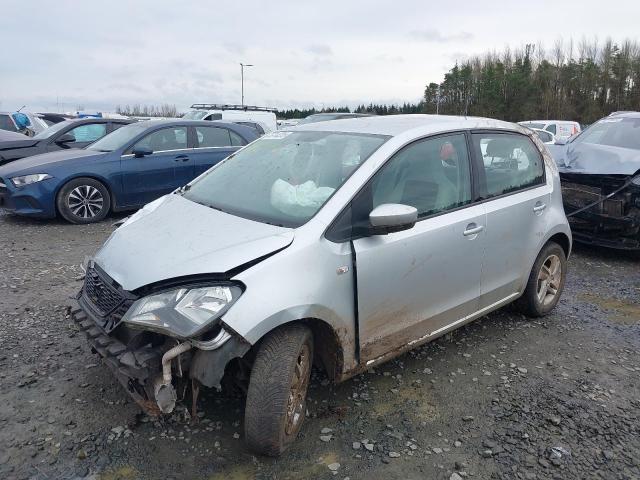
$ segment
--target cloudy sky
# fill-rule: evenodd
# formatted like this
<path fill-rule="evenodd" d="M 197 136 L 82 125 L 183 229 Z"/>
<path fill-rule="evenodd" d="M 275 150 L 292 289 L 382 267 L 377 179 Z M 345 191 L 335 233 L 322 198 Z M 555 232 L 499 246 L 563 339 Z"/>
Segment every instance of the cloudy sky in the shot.
<path fill-rule="evenodd" d="M 26 104 L 28 110 L 70 111 L 81 105 L 88 109 L 113 110 L 115 105 L 171 103 L 183 111 L 193 102 L 240 103 L 240 61 L 256 65 L 245 70 L 245 103 L 281 108 L 381 102 L 414 102 L 420 99 L 426 83 L 440 80 L 455 61 L 475 54 L 542 41 L 549 49 L 557 39 L 639 38 L 640 0 L 617 0 L 608 4 L 594 0 L 481 1 L 370 0 L 274 1 L 220 1 L 110 0 L 106 2 L 32 0 L 25 2 L 3 0 L 0 21 L 0 110 L 11 110 Z"/>

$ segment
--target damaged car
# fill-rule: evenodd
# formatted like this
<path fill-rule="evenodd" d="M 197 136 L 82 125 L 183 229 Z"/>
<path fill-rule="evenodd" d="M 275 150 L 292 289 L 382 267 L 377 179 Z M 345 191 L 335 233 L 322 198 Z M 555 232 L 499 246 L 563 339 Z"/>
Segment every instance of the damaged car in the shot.
<path fill-rule="evenodd" d="M 526 314 L 535 318 L 548 314 L 560 300 L 566 276 L 566 261 L 571 249 L 571 233 L 563 210 L 557 167 L 536 134 L 518 125 L 489 119 L 420 115 L 398 115 L 314 123 L 268 134 L 236 152 L 182 188 L 152 202 L 126 220 L 87 263 L 85 281 L 70 314 L 93 348 L 140 406 L 153 416 L 171 412 L 179 401 L 190 398 L 195 419 L 199 389 L 238 385 L 246 392 L 244 428 L 246 444 L 257 453 L 278 456 L 295 440 L 307 413 L 306 396 L 312 367 L 320 367 L 331 381 L 340 382 L 513 302 Z"/>
<path fill-rule="evenodd" d="M 601 119 L 565 145 L 548 146 L 558 165 L 562 184 L 564 204 L 575 240 L 585 243 L 623 250 L 640 251 L 640 112 L 624 112 Z"/>

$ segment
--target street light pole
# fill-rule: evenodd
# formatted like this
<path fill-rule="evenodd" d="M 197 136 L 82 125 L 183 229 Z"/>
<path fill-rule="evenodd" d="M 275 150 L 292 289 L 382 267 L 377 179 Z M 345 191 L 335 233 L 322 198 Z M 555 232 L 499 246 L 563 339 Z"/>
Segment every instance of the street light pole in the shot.
<path fill-rule="evenodd" d="M 247 67 L 251 67 L 255 65 L 251 64 L 246 64 L 240 63 L 241 69 L 241 105 L 244 106 L 244 68 Z"/>

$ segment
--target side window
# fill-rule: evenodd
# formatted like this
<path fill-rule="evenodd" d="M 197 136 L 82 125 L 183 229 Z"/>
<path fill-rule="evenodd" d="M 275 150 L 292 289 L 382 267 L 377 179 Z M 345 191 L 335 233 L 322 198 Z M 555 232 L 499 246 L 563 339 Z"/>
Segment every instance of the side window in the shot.
<path fill-rule="evenodd" d="M 142 147 L 150 149 L 154 152 L 169 150 L 187 149 L 187 127 L 171 127 L 169 128 L 164 128 L 149 134 L 136 143 L 127 153 L 131 153 L 134 149 Z"/>
<path fill-rule="evenodd" d="M 0 129 L 5 130 L 16 132 L 16 128 L 14 124 L 9 115 L 0 115 Z"/>
<path fill-rule="evenodd" d="M 231 140 L 231 145 L 234 146 L 243 146 L 247 144 L 246 142 L 241 136 L 230 130 L 229 131 L 229 132 Z"/>
<path fill-rule="evenodd" d="M 545 131 L 540 130 L 542 131 L 537 131 L 535 132 L 541 140 L 545 143 L 549 142 L 553 139 L 550 133 Z"/>
<path fill-rule="evenodd" d="M 459 207 L 471 202 L 470 162 L 464 134 L 456 134 L 418 141 L 398 152 L 375 176 L 371 185 L 372 208 L 387 203 L 396 203 L 409 205 L 417 208 L 419 217 L 424 217 Z"/>
<path fill-rule="evenodd" d="M 222 114 L 218 113 L 216 114 L 210 114 L 203 119 L 209 121 L 222 120 Z"/>
<path fill-rule="evenodd" d="M 112 132 L 127 124 L 119 123 L 112 123 L 111 126 L 111 130 Z"/>
<path fill-rule="evenodd" d="M 494 197 L 544 183 L 544 170 L 542 156 L 530 139 L 523 135 L 495 133 L 482 133 L 472 135 L 474 148 L 479 158 L 482 158 L 486 182 L 486 189 L 487 197 Z"/>
<path fill-rule="evenodd" d="M 232 145 L 229 130 L 224 128 L 212 127 L 205 127 L 199 126 L 195 127 L 197 140 L 198 140 L 198 147 L 204 148 L 211 147 L 226 147 Z"/>
<path fill-rule="evenodd" d="M 101 138 L 106 135 L 106 131 L 107 123 L 99 123 L 97 124 L 86 124 L 76 127 L 72 129 L 67 133 L 71 135 L 75 138 L 75 142 L 92 142 L 97 140 Z"/>
<path fill-rule="evenodd" d="M 554 134 L 554 135 L 557 134 L 556 124 L 550 124 L 544 129 L 546 130 Z"/>

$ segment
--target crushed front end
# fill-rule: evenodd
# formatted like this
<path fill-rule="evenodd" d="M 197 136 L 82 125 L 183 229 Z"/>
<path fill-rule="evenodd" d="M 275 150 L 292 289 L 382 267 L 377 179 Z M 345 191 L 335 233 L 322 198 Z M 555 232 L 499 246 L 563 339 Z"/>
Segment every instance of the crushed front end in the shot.
<path fill-rule="evenodd" d="M 184 392 L 190 379 L 195 393 L 200 385 L 219 388 L 226 367 L 232 359 L 243 356 L 251 346 L 220 321 L 218 317 L 212 316 L 192 337 L 173 333 L 171 320 L 166 321 L 163 311 L 156 315 L 157 327 L 149 320 L 136 323 L 136 317 L 131 314 L 139 311 L 142 307 L 146 308 L 144 315 L 155 315 L 156 297 L 178 295 L 182 302 L 190 293 L 217 287 L 208 287 L 200 285 L 196 287 L 184 286 L 178 289 L 167 288 L 160 293 L 126 291 L 95 263 L 89 262 L 83 287 L 76 297 L 78 307 L 71 310 L 71 317 L 86 336 L 94 352 L 98 354 L 135 401 L 150 415 L 172 412 L 179 392 Z M 165 311 L 171 309 L 164 304 Z"/>
<path fill-rule="evenodd" d="M 640 176 L 569 173 L 560 173 L 564 206 L 575 240 L 584 243 L 626 250 L 640 250 Z"/>

